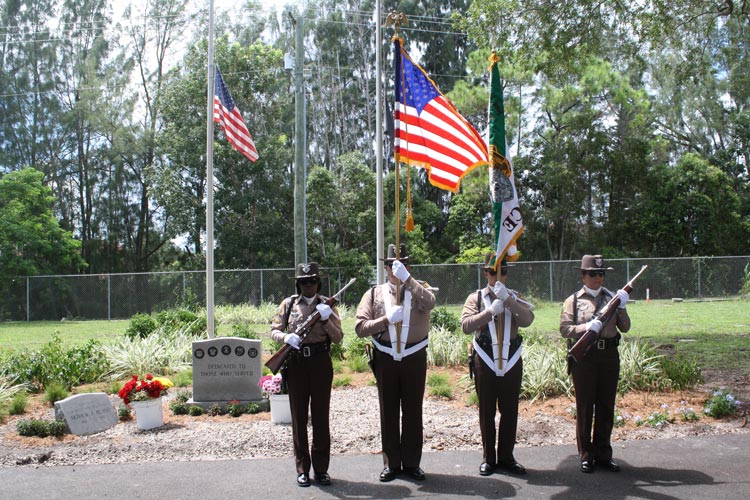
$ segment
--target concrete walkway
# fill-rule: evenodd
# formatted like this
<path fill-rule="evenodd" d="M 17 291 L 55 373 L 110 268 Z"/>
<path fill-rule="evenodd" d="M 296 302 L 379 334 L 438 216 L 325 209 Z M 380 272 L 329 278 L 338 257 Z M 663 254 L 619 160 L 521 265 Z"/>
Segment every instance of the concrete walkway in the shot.
<path fill-rule="evenodd" d="M 527 467 L 529 473 L 523 477 L 499 473 L 484 478 L 478 475 L 480 451 L 424 453 L 422 464 L 428 480 L 419 482 L 399 478 L 389 483 L 380 483 L 377 478 L 383 464 L 380 455 L 337 455 L 332 458 L 330 473 L 334 482 L 333 486 L 301 488 L 296 485 L 292 458 L 253 460 L 142 463 L 138 464 L 0 468 L 0 500 L 30 499 L 124 500 L 141 499 L 175 500 L 198 499 L 380 499 L 417 498 L 460 499 L 471 497 L 532 499 L 547 498 L 604 499 L 746 499 L 750 498 L 750 433 L 743 434 L 635 441 L 615 444 L 615 457 L 624 469 L 619 474 L 599 469 L 593 474 L 581 474 L 574 447 L 568 445 L 516 449 L 516 459 Z"/>

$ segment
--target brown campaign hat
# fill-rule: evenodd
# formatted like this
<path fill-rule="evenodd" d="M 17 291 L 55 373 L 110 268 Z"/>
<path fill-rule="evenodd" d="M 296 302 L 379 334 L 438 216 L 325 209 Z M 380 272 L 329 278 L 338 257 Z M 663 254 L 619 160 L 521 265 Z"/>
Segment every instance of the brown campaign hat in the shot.
<path fill-rule="evenodd" d="M 296 268 L 295 279 L 309 278 L 313 277 L 318 279 L 320 277 L 319 272 L 319 267 L 318 263 L 314 262 L 310 262 L 308 263 L 302 263 L 298 264 Z"/>
<path fill-rule="evenodd" d="M 494 259 L 496 255 L 495 252 L 489 252 L 485 255 L 485 259 L 483 269 L 486 270 L 492 270 L 496 269 L 492 266 L 492 259 Z M 506 258 L 503 258 L 498 267 L 505 268 L 513 267 L 513 264 L 509 264 Z"/>
<path fill-rule="evenodd" d="M 605 267 L 605 261 L 603 255 L 591 255 L 585 254 L 582 258 L 580 267 L 573 267 L 576 269 L 580 269 L 586 271 L 612 271 L 615 269 L 611 267 Z"/>
<path fill-rule="evenodd" d="M 396 260 L 396 248 L 395 244 L 389 244 L 387 251 L 387 256 L 383 260 L 386 262 L 391 262 Z M 402 262 L 408 262 L 409 258 L 406 248 L 405 244 L 401 243 L 400 248 L 398 260 Z"/>

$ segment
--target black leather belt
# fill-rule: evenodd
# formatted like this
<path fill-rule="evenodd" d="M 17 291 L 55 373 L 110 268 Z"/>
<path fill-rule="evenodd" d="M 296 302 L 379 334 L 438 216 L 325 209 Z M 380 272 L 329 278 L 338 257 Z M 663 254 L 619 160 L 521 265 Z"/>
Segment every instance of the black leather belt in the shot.
<path fill-rule="evenodd" d="M 319 353 L 324 352 L 330 352 L 330 344 L 327 342 L 318 342 L 320 343 L 302 344 L 299 350 L 294 353 L 301 357 L 307 358 Z"/>
<path fill-rule="evenodd" d="M 477 337 L 478 344 L 486 350 L 489 349 L 491 343 L 491 339 L 488 331 L 482 333 L 478 339 Z M 522 344 L 523 340 L 522 335 L 517 335 L 516 337 L 510 340 L 509 345 L 510 348 L 516 348 Z"/>
<path fill-rule="evenodd" d="M 616 348 L 619 344 L 619 336 L 612 338 L 599 338 L 594 345 L 596 349 L 600 350 L 604 350 L 610 348 Z"/>

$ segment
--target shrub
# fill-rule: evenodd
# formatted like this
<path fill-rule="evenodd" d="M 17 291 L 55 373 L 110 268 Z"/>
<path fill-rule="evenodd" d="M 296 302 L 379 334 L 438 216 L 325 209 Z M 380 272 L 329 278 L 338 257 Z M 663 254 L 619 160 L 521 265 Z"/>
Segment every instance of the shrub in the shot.
<path fill-rule="evenodd" d="M 218 416 L 223 414 L 224 413 L 224 409 L 218 404 L 212 404 L 208 409 L 207 413 L 212 416 Z M 201 413 L 199 413 L 199 415 L 204 413 L 202 407 L 201 409 Z M 190 414 L 193 415 L 192 411 Z M 190 408 L 192 409 L 194 406 Z"/>
<path fill-rule="evenodd" d="M 673 358 L 666 357 L 660 358 L 660 364 L 665 376 L 671 381 L 673 389 L 685 389 L 694 387 L 703 381 L 702 372 L 696 360 L 687 358 L 682 355 L 678 355 Z"/>
<path fill-rule="evenodd" d="M 119 404 L 117 410 L 118 418 L 122 421 L 128 421 L 132 419 L 132 411 L 129 406 L 124 404 Z"/>
<path fill-rule="evenodd" d="M 624 394 L 632 390 L 643 390 L 662 391 L 672 388 L 672 383 L 664 372 L 661 364 L 663 356 L 657 354 L 651 345 L 644 340 L 637 337 L 620 343 L 620 379 L 618 385 L 618 394 Z"/>
<path fill-rule="evenodd" d="M 59 334 L 55 331 L 50 341 L 37 351 L 24 351 L 14 352 L 4 356 L 3 362 L 0 366 L 0 377 L 4 377 L 15 383 L 23 383 L 33 392 L 40 392 L 48 384 L 54 380 L 69 388 L 74 386 L 96 382 L 110 369 L 106 359 L 102 354 L 103 348 L 99 342 L 91 340 L 83 346 L 74 347 L 66 350 L 62 344 Z"/>
<path fill-rule="evenodd" d="M 9 406 L 8 411 L 9 415 L 19 415 L 25 413 L 28 400 L 28 395 L 24 392 L 19 392 L 14 395 Z"/>
<path fill-rule="evenodd" d="M 261 412 L 262 408 L 260 404 L 256 403 L 249 403 L 246 410 L 248 414 L 256 414 Z"/>
<path fill-rule="evenodd" d="M 355 335 L 350 336 L 346 336 L 343 342 L 346 354 L 349 359 L 357 357 L 366 357 L 365 345 L 372 343 L 369 337 L 361 338 Z"/>
<path fill-rule="evenodd" d="M 453 399 L 453 390 L 450 385 L 445 384 L 440 385 L 429 386 L 429 394 L 432 396 L 444 398 L 449 399 Z"/>
<path fill-rule="evenodd" d="M 707 401 L 703 411 L 705 414 L 717 419 L 725 417 L 732 416 L 736 414 L 740 405 L 740 401 L 735 398 L 732 394 L 722 388 L 713 392 L 712 397 Z"/>
<path fill-rule="evenodd" d="M 191 397 L 191 392 L 188 390 L 183 389 L 176 392 L 174 399 L 174 401 L 178 402 L 179 403 L 186 403 Z"/>
<path fill-rule="evenodd" d="M 341 360 L 337 358 L 332 358 L 332 365 L 333 371 L 335 374 L 339 374 L 343 372 L 343 365 Z"/>
<path fill-rule="evenodd" d="M 232 400 L 227 405 L 227 413 L 233 417 L 238 417 L 242 415 L 245 411 L 245 405 L 240 404 L 240 402 L 236 400 Z"/>
<path fill-rule="evenodd" d="M 427 375 L 427 385 L 430 387 L 442 385 L 448 385 L 449 381 L 447 375 L 442 373 L 432 372 Z"/>
<path fill-rule="evenodd" d="M 53 421 L 35 420 L 22 420 L 17 423 L 16 428 L 19 435 L 28 437 L 32 436 L 43 437 L 51 436 L 60 437 L 65 433 L 65 425 L 63 421 L 57 420 Z"/>
<path fill-rule="evenodd" d="M 159 326 L 156 319 L 150 315 L 139 313 L 132 316 L 128 327 L 125 332 L 125 336 L 130 339 L 140 338 L 144 338 L 151 334 Z"/>
<path fill-rule="evenodd" d="M 22 385 L 12 385 L 2 378 L 0 378 L 0 407 L 6 401 L 10 400 L 18 393 L 22 390 Z"/>
<path fill-rule="evenodd" d="M 204 410 L 201 406 L 195 405 L 191 405 L 188 410 L 188 414 L 191 416 L 200 416 L 204 414 Z M 213 415 L 217 415 L 221 412 L 219 411 L 215 413 L 212 411 L 213 407 L 209 409 L 209 414 Z"/>
<path fill-rule="evenodd" d="M 347 361 L 347 365 L 349 369 L 357 373 L 365 372 L 369 370 L 369 366 L 368 361 L 366 357 L 360 356 L 352 356 Z"/>
<path fill-rule="evenodd" d="M 231 326 L 232 332 L 232 336 L 241 338 L 252 339 L 258 339 L 259 337 L 258 333 L 251 329 L 249 324 L 244 323 L 240 324 L 234 324 Z"/>
<path fill-rule="evenodd" d="M 117 379 L 128 378 L 134 373 L 158 373 L 169 374 L 185 370 L 191 366 L 192 358 L 192 344 L 194 337 L 185 329 L 170 331 L 164 327 L 160 327 L 150 335 L 144 338 L 124 339 L 114 344 L 104 346 L 102 350 L 108 362 L 110 368 L 107 374 L 112 378 Z"/>
<path fill-rule="evenodd" d="M 58 382 L 51 382 L 45 390 L 44 401 L 53 406 L 55 402 L 59 401 L 68 397 L 69 393 L 66 387 L 62 384 Z"/>
<path fill-rule="evenodd" d="M 563 343 L 556 341 L 552 342 L 548 339 L 542 342 L 530 335 L 524 335 L 522 356 L 524 368 L 522 382 L 521 397 L 534 401 L 538 398 L 544 398 L 564 394 L 570 397 L 572 393 L 572 380 L 567 374 L 566 350 Z"/>
<path fill-rule="evenodd" d="M 188 408 L 185 402 L 175 400 L 169 403 L 169 408 L 174 415 L 184 415 L 188 414 Z"/>
<path fill-rule="evenodd" d="M 466 362 L 467 354 L 467 349 L 466 345 L 469 341 L 469 337 L 462 334 L 457 334 L 444 327 L 439 326 L 437 327 L 430 327 L 429 342 L 427 349 L 427 364 L 433 366 L 455 366 L 460 365 Z"/>
<path fill-rule="evenodd" d="M 459 333 L 461 330 L 461 325 L 459 317 L 455 314 L 449 311 L 447 307 L 443 306 L 432 309 L 430 315 L 430 327 L 443 328 L 452 333 Z"/>
<path fill-rule="evenodd" d="M 351 385 L 352 377 L 348 375 L 342 375 L 344 376 L 339 376 L 334 378 L 332 383 L 333 387 L 337 387 L 336 388 L 345 386 L 349 386 Z"/>

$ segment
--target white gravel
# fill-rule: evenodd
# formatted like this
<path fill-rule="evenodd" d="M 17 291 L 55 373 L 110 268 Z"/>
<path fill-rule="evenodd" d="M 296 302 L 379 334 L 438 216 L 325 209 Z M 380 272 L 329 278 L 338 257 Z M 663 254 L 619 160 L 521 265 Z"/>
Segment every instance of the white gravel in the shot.
<path fill-rule="evenodd" d="M 158 429 L 143 431 L 137 429 L 135 421 L 123 422 L 104 432 L 89 436 L 66 436 L 62 438 L 19 438 L 15 424 L 19 417 L 9 418 L 0 428 L 0 466 L 37 465 L 66 465 L 140 462 L 245 459 L 291 456 L 291 426 L 271 424 L 269 414 L 209 417 L 173 416 L 165 400 L 165 425 Z M 377 391 L 374 386 L 334 390 L 331 403 L 332 454 L 363 454 L 380 452 L 380 436 Z M 424 403 L 425 451 L 456 450 L 475 450 L 482 453 L 476 407 L 464 407 L 459 403 L 426 399 Z M 575 447 L 574 421 L 569 418 L 537 412 L 524 411 L 519 418 L 518 447 L 566 444 Z M 748 432 L 748 428 L 738 420 L 728 422 L 698 423 L 667 426 L 663 431 L 645 427 L 629 430 L 615 429 L 613 440 L 647 439 L 691 435 Z M 32 418 L 52 418 L 51 414 L 36 416 Z"/>

